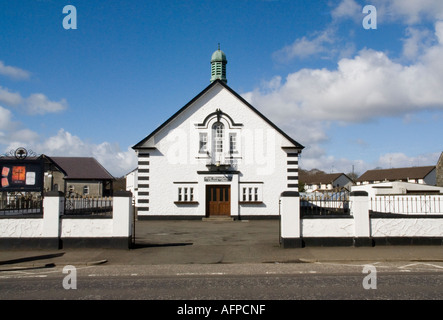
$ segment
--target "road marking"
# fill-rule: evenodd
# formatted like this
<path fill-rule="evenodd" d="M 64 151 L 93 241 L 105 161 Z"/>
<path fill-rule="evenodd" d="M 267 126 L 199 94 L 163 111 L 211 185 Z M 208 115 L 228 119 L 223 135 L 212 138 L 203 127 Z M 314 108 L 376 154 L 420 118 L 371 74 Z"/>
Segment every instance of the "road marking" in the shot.
<path fill-rule="evenodd" d="M 176 275 L 181 275 L 179 276 L 186 275 L 224 275 L 227 273 L 221 272 L 206 272 L 208 273 L 202 272 L 204 273 L 176 273 Z"/>
<path fill-rule="evenodd" d="M 400 269 L 412 267 L 416 267 L 420 265 L 422 265 L 427 266 L 432 268 L 443 269 L 443 266 L 435 265 L 436 264 L 422 263 L 412 263 L 414 264 L 410 264 L 398 267 Z"/>

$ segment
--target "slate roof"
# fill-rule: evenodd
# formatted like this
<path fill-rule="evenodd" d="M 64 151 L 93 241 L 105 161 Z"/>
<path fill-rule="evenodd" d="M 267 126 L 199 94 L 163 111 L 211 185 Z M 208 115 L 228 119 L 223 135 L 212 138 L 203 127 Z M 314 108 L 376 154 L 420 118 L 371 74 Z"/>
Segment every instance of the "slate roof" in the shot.
<path fill-rule="evenodd" d="M 113 180 L 114 178 L 95 158 L 91 157 L 47 157 L 66 173 L 65 179 L 76 180 Z"/>
<path fill-rule="evenodd" d="M 308 174 L 300 172 L 299 175 L 299 180 L 305 183 L 306 184 L 327 184 L 331 183 L 337 179 L 341 176 L 345 174 L 343 173 L 337 173 L 325 174 L 321 173 L 315 174 Z"/>
<path fill-rule="evenodd" d="M 372 181 L 394 181 L 412 179 L 424 179 L 430 172 L 436 168 L 435 166 L 424 166 L 422 167 L 408 167 L 404 168 L 382 169 L 368 170 L 362 175 L 357 179 L 357 182 Z"/>

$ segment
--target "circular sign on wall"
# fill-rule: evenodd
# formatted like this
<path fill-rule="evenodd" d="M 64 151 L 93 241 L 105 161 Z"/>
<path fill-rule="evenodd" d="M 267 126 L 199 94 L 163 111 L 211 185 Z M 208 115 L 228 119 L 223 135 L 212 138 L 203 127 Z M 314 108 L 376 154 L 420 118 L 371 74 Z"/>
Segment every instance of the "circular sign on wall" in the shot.
<path fill-rule="evenodd" d="M 28 153 L 26 149 L 22 147 L 20 147 L 15 150 L 14 154 L 16 158 L 16 159 L 21 160 L 25 160 L 28 155 Z"/>

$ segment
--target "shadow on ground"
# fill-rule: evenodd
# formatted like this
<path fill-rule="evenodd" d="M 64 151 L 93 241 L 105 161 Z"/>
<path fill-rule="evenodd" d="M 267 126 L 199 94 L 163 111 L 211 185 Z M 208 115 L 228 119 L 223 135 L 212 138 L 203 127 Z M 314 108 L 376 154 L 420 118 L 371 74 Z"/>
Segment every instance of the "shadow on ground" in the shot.
<path fill-rule="evenodd" d="M 10 260 L 0 261 L 0 265 L 16 264 L 19 263 L 28 262 L 32 261 L 49 259 L 63 256 L 65 253 L 63 252 L 61 253 L 49 254 L 43 255 L 33 256 L 15 259 Z"/>

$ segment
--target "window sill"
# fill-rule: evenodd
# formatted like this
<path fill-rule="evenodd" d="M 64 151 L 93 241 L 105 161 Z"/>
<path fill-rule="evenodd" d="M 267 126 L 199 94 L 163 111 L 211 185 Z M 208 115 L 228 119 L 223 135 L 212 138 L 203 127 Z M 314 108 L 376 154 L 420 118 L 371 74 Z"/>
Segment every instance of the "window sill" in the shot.
<path fill-rule="evenodd" d="M 262 201 L 240 201 L 239 204 L 261 204 L 264 202 Z"/>
<path fill-rule="evenodd" d="M 192 205 L 199 204 L 199 202 L 197 201 L 174 201 L 174 204 L 179 205 Z"/>

